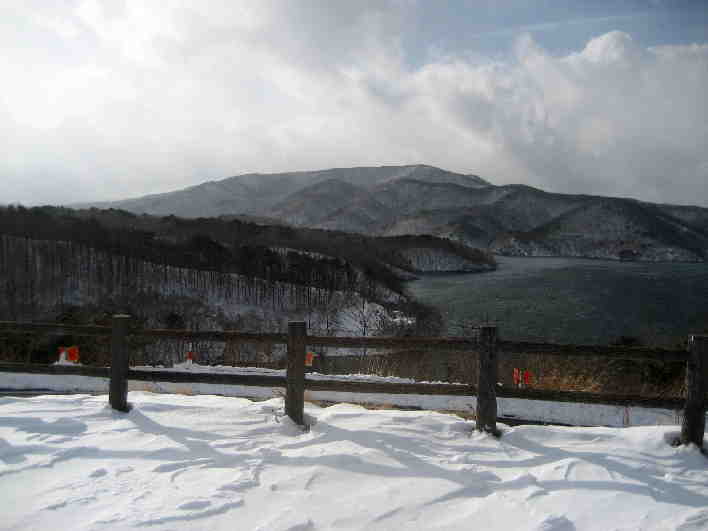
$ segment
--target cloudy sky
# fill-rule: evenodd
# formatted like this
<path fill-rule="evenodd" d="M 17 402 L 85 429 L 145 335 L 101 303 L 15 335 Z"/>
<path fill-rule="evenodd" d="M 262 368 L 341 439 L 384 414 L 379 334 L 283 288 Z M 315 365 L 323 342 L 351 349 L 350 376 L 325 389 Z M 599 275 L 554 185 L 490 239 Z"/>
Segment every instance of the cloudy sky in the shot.
<path fill-rule="evenodd" d="M 671 0 L 530 1 L 526 0 L 425 1 L 421 0 L 250 0 L 246 1 L 44 0 L 0 0 L 0 203 L 65 203 L 95 199 L 115 199 L 169 190 L 247 172 L 271 172 L 368 165 L 424 163 L 481 176 L 497 184 L 521 182 L 553 191 L 629 196 L 654 201 L 708 205 L 708 2 Z"/>

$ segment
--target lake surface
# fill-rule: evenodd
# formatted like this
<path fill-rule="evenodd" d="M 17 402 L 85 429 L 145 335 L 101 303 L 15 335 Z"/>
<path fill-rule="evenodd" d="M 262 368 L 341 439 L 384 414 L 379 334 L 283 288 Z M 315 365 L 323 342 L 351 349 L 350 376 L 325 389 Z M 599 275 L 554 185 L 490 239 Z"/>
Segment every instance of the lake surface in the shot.
<path fill-rule="evenodd" d="M 450 334 L 459 334 L 459 324 L 465 321 L 478 322 L 489 320 L 497 322 L 501 338 L 509 339 L 586 344 L 607 344 L 622 336 L 633 336 L 641 339 L 644 344 L 672 347 L 685 340 L 689 333 L 708 332 L 708 264 L 622 262 L 565 258 L 532 258 L 496 257 L 499 266 L 496 271 L 482 274 L 428 275 L 407 285 L 412 293 L 420 300 L 438 307 L 446 318 Z"/>

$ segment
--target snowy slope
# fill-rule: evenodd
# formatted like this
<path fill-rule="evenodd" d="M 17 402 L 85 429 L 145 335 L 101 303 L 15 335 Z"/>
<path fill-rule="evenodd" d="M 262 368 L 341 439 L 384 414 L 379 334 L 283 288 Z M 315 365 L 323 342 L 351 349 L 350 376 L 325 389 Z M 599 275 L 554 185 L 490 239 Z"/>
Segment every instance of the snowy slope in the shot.
<path fill-rule="evenodd" d="M 266 174 L 250 173 L 236 176 L 217 181 L 210 181 L 180 190 L 111 202 L 96 202 L 74 205 L 78 207 L 94 206 L 101 208 L 119 208 L 133 212 L 160 215 L 174 214 L 186 217 L 216 216 L 226 214 L 258 214 L 268 211 L 292 194 L 296 194 L 301 190 L 328 180 L 335 180 L 366 189 L 372 189 L 379 185 L 405 179 L 417 179 L 433 183 L 452 183 L 471 188 L 484 188 L 491 185 L 476 175 L 464 175 L 425 165 L 395 166 L 336 168 L 322 170 Z"/>
<path fill-rule="evenodd" d="M 372 411 L 345 404 L 324 408 L 307 406 L 311 429 L 304 433 L 282 416 L 282 399 L 261 402 L 209 396 L 193 397 L 132 393 L 133 410 L 125 415 L 106 408 L 106 397 L 79 395 L 0 399 L 0 506 L 3 530 L 124 530 L 129 529 L 298 531 L 340 529 L 388 530 L 393 529 L 578 531 L 593 530 L 668 530 L 695 531 L 708 529 L 708 461 L 695 449 L 669 446 L 676 427 L 616 428 L 507 427 L 500 441 L 473 431 L 474 423 L 434 412 Z"/>
<path fill-rule="evenodd" d="M 615 199 L 597 199 L 557 217 L 547 224 L 537 226 L 533 230 L 499 237 L 491 246 L 500 254 L 530 256 L 579 256 L 608 259 L 625 256 L 646 261 L 668 261 L 699 262 L 704 261 L 704 252 L 708 247 L 708 237 L 705 232 L 685 224 L 674 217 L 665 214 L 656 206 L 632 201 Z"/>

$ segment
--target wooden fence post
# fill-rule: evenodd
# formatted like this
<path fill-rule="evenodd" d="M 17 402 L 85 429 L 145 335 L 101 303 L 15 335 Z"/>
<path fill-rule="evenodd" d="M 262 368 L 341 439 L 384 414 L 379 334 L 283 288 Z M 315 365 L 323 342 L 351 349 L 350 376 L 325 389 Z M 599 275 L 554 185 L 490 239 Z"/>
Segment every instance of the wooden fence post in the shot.
<path fill-rule="evenodd" d="M 705 427 L 706 403 L 706 393 L 708 389 L 708 335 L 691 335 L 689 339 L 689 351 L 686 369 L 686 400 L 681 433 L 681 444 L 693 443 L 702 449 Z"/>
<path fill-rule="evenodd" d="M 304 397 L 305 359 L 307 330 L 305 322 L 288 322 L 288 329 L 287 361 L 286 384 L 285 412 L 293 421 L 299 425 L 304 425 Z"/>
<path fill-rule="evenodd" d="M 478 430 L 487 432 L 495 435 L 499 435 L 496 425 L 497 412 L 496 393 L 496 388 L 498 372 L 497 355 L 497 326 L 483 325 L 480 329 L 479 339 L 480 343 L 478 363 L 476 426 Z"/>
<path fill-rule="evenodd" d="M 128 315 L 113 315 L 112 322 L 111 346 L 110 384 L 109 389 L 109 402 L 112 408 L 119 411 L 126 412 L 130 409 L 127 402 L 128 383 L 127 376 L 129 365 L 129 357 L 126 338 L 127 338 L 128 327 L 131 317 Z"/>

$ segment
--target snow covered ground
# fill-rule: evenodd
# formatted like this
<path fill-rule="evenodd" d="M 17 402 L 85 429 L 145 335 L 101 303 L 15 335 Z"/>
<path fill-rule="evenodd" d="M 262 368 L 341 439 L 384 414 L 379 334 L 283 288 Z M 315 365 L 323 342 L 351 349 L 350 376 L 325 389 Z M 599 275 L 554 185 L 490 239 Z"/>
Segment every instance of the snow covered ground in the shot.
<path fill-rule="evenodd" d="M 107 408 L 107 396 L 74 395 L 0 398 L 0 526 L 5 530 L 118 530 L 129 529 L 298 531 L 340 529 L 455 529 L 556 531 L 663 530 L 695 531 L 708 529 L 708 460 L 694 447 L 673 447 L 668 444 L 678 427 L 574 428 L 529 426 L 506 428 L 500 440 L 473 431 L 474 422 L 430 411 L 367 410 L 355 405 L 341 404 L 325 408 L 305 405 L 311 428 L 304 432 L 282 415 L 283 399 L 254 402 L 249 399 L 131 392 L 132 411 L 126 415 Z"/>
<path fill-rule="evenodd" d="M 658 425 L 674 425 L 680 423 L 680 412 L 668 409 L 582 403 L 559 402 L 498 397 L 498 416 L 533 421 L 583 426 L 593 425 L 615 427 Z M 372 393 L 358 393 L 331 391 L 306 391 L 304 399 L 314 401 L 345 402 L 412 407 L 434 410 L 473 412 L 476 408 L 476 396 Z M 108 392 L 108 379 L 73 375 L 52 375 L 21 373 L 0 373 L 0 389 L 31 390 L 52 390 L 62 392 Z M 237 397 L 266 398 L 282 396 L 285 391 L 281 388 L 219 384 L 151 382 L 129 380 L 129 390 L 192 395 L 208 394 Z M 196 365 L 181 364 L 171 369 L 162 369 L 168 371 L 214 372 L 241 374 L 285 375 L 285 371 L 257 368 L 212 367 Z M 381 383 L 412 383 L 410 379 L 369 375 L 323 375 L 314 373 L 306 375 L 308 379 L 322 379 L 346 381 L 369 381 Z M 150 367 L 135 367 L 135 369 L 154 369 Z"/>
<path fill-rule="evenodd" d="M 147 366 L 135 366 L 131 369 L 152 371 L 159 370 L 177 372 L 189 372 L 253 375 L 286 376 L 286 369 L 274 369 L 255 367 L 236 367 L 225 365 L 203 365 L 188 361 L 175 364 L 170 368 Z M 306 378 L 317 380 L 364 381 L 382 383 L 415 383 L 416 381 L 410 378 L 405 378 L 393 376 L 382 376 L 367 374 L 359 374 L 327 375 L 315 372 L 306 374 Z"/>

